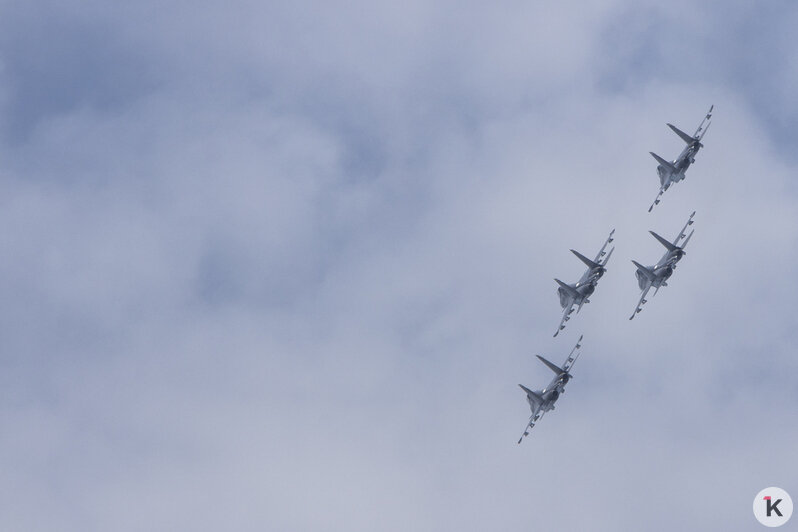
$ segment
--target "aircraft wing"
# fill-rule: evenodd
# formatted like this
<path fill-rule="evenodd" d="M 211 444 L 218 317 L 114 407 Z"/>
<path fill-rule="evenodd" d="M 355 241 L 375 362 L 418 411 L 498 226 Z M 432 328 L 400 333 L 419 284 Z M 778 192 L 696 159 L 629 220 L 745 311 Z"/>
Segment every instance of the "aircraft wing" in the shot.
<path fill-rule="evenodd" d="M 521 443 L 524 437 L 528 436 L 529 432 L 535 425 L 543 416 L 545 412 L 540 412 L 529 417 L 529 421 L 521 437 L 519 438 L 518 443 L 519 444 Z"/>
<path fill-rule="evenodd" d="M 609 255 L 603 263 L 601 260 L 607 253 L 605 250 L 608 245 L 615 239 L 613 237 L 615 230 L 614 228 L 610 233 L 607 239 L 599 251 L 594 260 L 594 262 L 598 263 L 602 265 L 606 265 L 606 264 L 609 259 Z M 609 251 L 611 256 L 612 250 Z"/>
<path fill-rule="evenodd" d="M 572 350 L 562 368 L 565 373 L 569 373 L 570 370 L 579 356 L 580 352 L 581 344 L 583 337 L 581 334 L 575 346 Z"/>
<path fill-rule="evenodd" d="M 700 124 L 695 132 L 694 137 L 700 142 L 704 135 L 708 129 L 711 123 L 711 119 L 714 106 L 712 104 L 705 117 Z"/>
<path fill-rule="evenodd" d="M 694 229 L 686 238 L 683 242 L 681 247 L 683 251 L 692 236 L 694 232 Z"/>
<path fill-rule="evenodd" d="M 558 329 L 553 336 L 555 337 L 558 336 L 559 332 L 565 328 L 565 323 L 570 319 L 570 315 L 573 311 L 573 301 L 564 309 L 563 316 L 559 325 Z"/>
<path fill-rule="evenodd" d="M 651 287 L 650 282 L 647 287 L 643 291 L 640 298 L 635 310 L 629 319 L 632 320 L 638 312 L 639 313 L 642 309 L 643 305 L 647 302 L 645 298 Z"/>
<path fill-rule="evenodd" d="M 676 169 L 672 163 L 664 159 L 656 154 L 652 152 L 649 152 L 656 161 L 662 166 L 666 168 L 671 172 L 676 172 Z"/>
<path fill-rule="evenodd" d="M 694 223 L 693 218 L 697 211 L 693 211 L 684 227 L 677 236 L 673 242 L 672 246 L 677 246 L 680 240 L 687 237 L 685 232 L 688 227 Z M 685 247 L 683 245 L 679 247 Z"/>
<path fill-rule="evenodd" d="M 653 210 L 654 206 L 658 205 L 659 204 L 661 200 L 660 199 L 663 194 L 665 190 L 662 185 L 654 201 L 651 205 L 648 210 L 649 213 Z M 664 179 L 662 179 L 663 185 L 664 183 Z"/>
<path fill-rule="evenodd" d="M 701 142 L 701 141 L 708 130 L 710 125 L 711 125 L 711 122 L 708 122 L 705 127 L 704 127 L 702 132 L 698 138 L 699 144 L 702 148 L 703 146 L 703 144 Z"/>
<path fill-rule="evenodd" d="M 649 284 L 655 279 L 654 275 L 650 269 L 637 262 L 632 259 L 632 262 L 642 274 L 646 277 L 649 282 Z"/>

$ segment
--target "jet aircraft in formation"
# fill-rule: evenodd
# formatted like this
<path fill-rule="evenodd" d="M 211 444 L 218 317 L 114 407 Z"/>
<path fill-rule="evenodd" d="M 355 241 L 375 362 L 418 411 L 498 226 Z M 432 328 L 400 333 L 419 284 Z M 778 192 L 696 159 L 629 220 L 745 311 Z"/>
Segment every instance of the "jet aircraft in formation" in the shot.
<path fill-rule="evenodd" d="M 565 310 L 557 331 L 554 333 L 555 338 L 561 330 L 565 328 L 565 323 L 570 319 L 570 315 L 574 312 L 574 305 L 577 305 L 576 312 L 580 311 L 583 305 L 590 302 L 588 298 L 595 291 L 598 281 L 606 272 L 606 265 L 614 250 L 614 246 L 608 253 L 604 250 L 613 240 L 614 228 L 594 259 L 591 260 L 573 249 L 569 250 L 589 267 L 579 280 L 572 284 L 567 284 L 555 278 L 555 281 L 559 284 L 558 293 L 561 307 Z"/>
<path fill-rule="evenodd" d="M 678 262 L 686 255 L 685 248 L 694 232 L 686 233 L 689 226 L 693 224 L 694 211 L 683 228 L 671 243 L 653 231 L 649 231 L 667 250 L 655 265 L 645 266 L 633 260 L 636 269 L 635 274 L 642 293 L 630 320 L 641 311 L 651 287 L 655 288 L 654 296 L 662 286 L 666 286 Z M 607 246 L 614 241 L 614 228 L 595 258 L 591 260 L 575 250 L 570 251 L 589 267 L 576 283 L 567 284 L 557 279 L 560 304 L 563 309 L 563 316 L 555 336 L 564 328 L 574 310 L 578 313 L 594 292 L 599 280 L 606 272 L 606 266 L 615 248 L 606 251 Z M 556 375 L 543 390 L 534 391 L 519 384 L 525 393 L 532 413 L 522 436 L 518 440 L 519 445 L 546 412 L 554 409 L 554 405 L 572 376 L 570 370 L 578 357 L 582 339 L 582 335 L 562 366 L 557 366 L 538 354 L 538 358 Z M 695 155 L 704 146 L 701 142 L 711 123 L 713 104 L 692 137 L 671 124 L 667 124 L 687 145 L 678 157 L 670 162 L 650 152 L 659 163 L 657 170 L 661 184 L 659 193 L 648 211 L 658 204 L 662 195 L 671 185 L 684 179 L 686 171 L 695 160 Z"/>
<path fill-rule="evenodd" d="M 650 213 L 654 206 L 659 204 L 662 194 L 667 191 L 671 184 L 681 181 L 685 178 L 685 173 L 691 164 L 695 162 L 695 157 L 699 150 L 704 145 L 700 142 L 711 124 L 711 118 L 714 105 L 712 105 L 693 136 L 687 134 L 670 123 L 667 124 L 687 145 L 676 159 L 670 162 L 652 152 L 648 152 L 658 161 L 657 171 L 660 181 L 660 190 L 655 200 L 649 208 Z"/>
<path fill-rule="evenodd" d="M 651 288 L 655 288 L 655 296 L 660 287 L 667 286 L 667 281 L 671 276 L 677 264 L 686 253 L 684 249 L 695 231 L 693 230 L 689 235 L 685 234 L 686 229 L 693 224 L 694 211 L 683 228 L 672 243 L 662 237 L 653 231 L 649 231 L 667 250 L 659 261 L 653 266 L 644 266 L 637 262 L 632 260 L 637 269 L 635 273 L 642 293 L 635 310 L 629 319 L 631 320 L 642 310 L 642 306 L 647 302 L 645 298 Z"/>
<path fill-rule="evenodd" d="M 522 435 L 518 441 L 519 444 L 545 413 L 555 408 L 554 404 L 563 393 L 565 386 L 572 377 L 570 370 L 578 357 L 581 346 L 582 337 L 581 335 L 575 346 L 562 366 L 558 366 L 539 355 L 536 356 L 550 369 L 555 373 L 555 376 L 549 384 L 542 390 L 534 391 L 520 384 L 519 387 L 526 393 L 528 402 L 531 410 L 531 415 Z"/>

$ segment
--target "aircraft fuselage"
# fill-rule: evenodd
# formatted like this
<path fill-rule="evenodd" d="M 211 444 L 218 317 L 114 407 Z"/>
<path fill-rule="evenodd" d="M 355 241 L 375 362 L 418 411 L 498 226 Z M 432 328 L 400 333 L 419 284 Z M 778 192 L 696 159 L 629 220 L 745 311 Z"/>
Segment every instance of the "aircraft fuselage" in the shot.
<path fill-rule="evenodd" d="M 543 403 L 538 403 L 536 400 L 529 396 L 527 396 L 527 400 L 530 406 L 532 414 L 535 415 L 539 412 L 547 412 L 553 410 L 556 402 L 564 391 L 564 383 L 557 379 L 555 379 L 549 386 L 537 392 L 543 399 Z"/>
<path fill-rule="evenodd" d="M 686 173 L 691 164 L 695 162 L 695 156 L 700 148 L 699 144 L 695 143 L 684 148 L 678 157 L 672 163 L 675 171 L 660 165 L 657 166 L 657 172 L 664 190 L 667 190 L 672 183 L 676 183 L 685 179 Z"/>
<path fill-rule="evenodd" d="M 578 295 L 570 293 L 560 286 L 558 289 L 558 293 L 561 307 L 565 308 L 571 305 L 579 305 L 595 291 L 595 285 L 591 283 L 583 284 L 576 283 L 571 285 L 578 294 Z"/>
<path fill-rule="evenodd" d="M 673 273 L 673 267 L 667 264 L 666 266 L 658 267 L 653 266 L 648 268 L 654 273 L 654 278 L 649 281 L 649 279 L 643 272 L 638 269 L 635 273 L 640 290 L 645 290 L 650 282 L 650 286 L 657 288 L 661 286 L 670 278 Z"/>
<path fill-rule="evenodd" d="M 589 269 L 583 275 L 579 281 L 570 285 L 579 295 L 572 294 L 560 286 L 558 292 L 561 307 L 565 308 L 570 305 L 579 305 L 584 300 L 594 293 L 598 280 L 602 277 L 605 272 L 603 269 Z"/>

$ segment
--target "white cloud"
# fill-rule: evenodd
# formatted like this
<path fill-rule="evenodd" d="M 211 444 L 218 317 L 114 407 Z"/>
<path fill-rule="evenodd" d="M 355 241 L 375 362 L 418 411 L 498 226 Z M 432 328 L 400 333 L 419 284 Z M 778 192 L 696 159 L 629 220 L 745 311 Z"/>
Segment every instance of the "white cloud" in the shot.
<path fill-rule="evenodd" d="M 718 45 L 746 20 L 746 9 L 709 6 L 688 20 L 621 3 L 574 8 L 509 2 L 494 7 L 415 3 L 402 7 L 353 2 L 339 5 L 264 6 L 245 3 L 223 8 L 75 5 L 68 17 L 44 18 L 9 3 L 0 50 L 5 136 L 0 148 L 0 283 L 2 458 L 3 529 L 235 530 L 470 530 L 556 527 L 564 530 L 646 528 L 738 529 L 750 518 L 750 497 L 765 485 L 789 487 L 797 469 L 787 460 L 796 436 L 786 419 L 796 396 L 789 332 L 794 328 L 795 162 L 785 150 L 784 126 L 763 111 L 755 87 L 778 103 L 789 74 L 775 72 L 780 60 L 762 61 L 756 83 L 743 83 L 737 54 Z M 673 281 L 630 323 L 637 292 L 630 258 L 652 263 L 662 252 L 647 230 L 673 235 L 696 209 L 696 233 Z M 556 340 L 551 337 L 560 318 L 553 276 L 571 280 L 582 272 L 569 247 L 591 255 L 615 226 L 618 248 L 592 301 Z M 521 447 L 514 444 L 528 414 L 517 382 L 538 387 L 550 377 L 533 354 L 561 360 L 581 331 L 586 345 L 567 394 Z M 644 211 L 658 190 L 650 149 L 671 158 L 681 147 L 664 122 L 691 129 L 712 102 L 717 116 L 696 164 L 650 216 Z M 108 55 L 96 53 L 82 74 L 72 70 L 68 79 L 86 82 L 59 96 L 59 70 L 46 53 L 22 45 L 44 31 L 74 64 L 99 32 L 109 39 Z M 787 52 L 784 24 L 752 43 L 752 50 Z M 121 87 L 130 68 L 144 76 L 129 91 Z M 779 21 L 795 18 L 791 10 L 764 14 Z M 24 70 L 30 52 L 38 69 Z M 34 96 L 20 89 L 41 84 Z"/>

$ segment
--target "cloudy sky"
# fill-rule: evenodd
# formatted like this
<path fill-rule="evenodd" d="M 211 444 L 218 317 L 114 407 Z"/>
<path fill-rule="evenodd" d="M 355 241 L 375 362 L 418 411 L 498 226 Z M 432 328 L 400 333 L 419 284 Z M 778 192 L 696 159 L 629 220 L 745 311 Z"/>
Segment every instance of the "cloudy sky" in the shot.
<path fill-rule="evenodd" d="M 798 495 L 796 314 L 798 243 L 798 126 L 798 7 L 794 3 L 593 1 L 576 7 L 560 2 L 254 2 L 67 2 L 2 0 L 0 4 L 0 529 L 12 531 L 393 531 L 757 529 L 750 507 L 756 492 L 772 484 Z M 612 227 L 618 246 L 595 296 L 558 338 L 551 338 L 561 315 L 553 276 L 574 282 L 584 269 L 568 248 L 593 256 Z M 638 294 L 631 258 L 650 265 L 664 252 L 648 229 L 672 239 L 694 209 L 696 233 L 673 280 L 629 323 Z M 520 447 L 516 443 L 530 412 L 517 383 L 538 388 L 552 377 L 535 353 L 561 363 L 581 333 L 586 340 L 567 393 Z M 692 132 L 711 103 L 716 115 L 696 164 L 651 215 L 645 212 L 659 189 L 651 150 L 672 159 L 684 145 L 664 123 Z"/>

